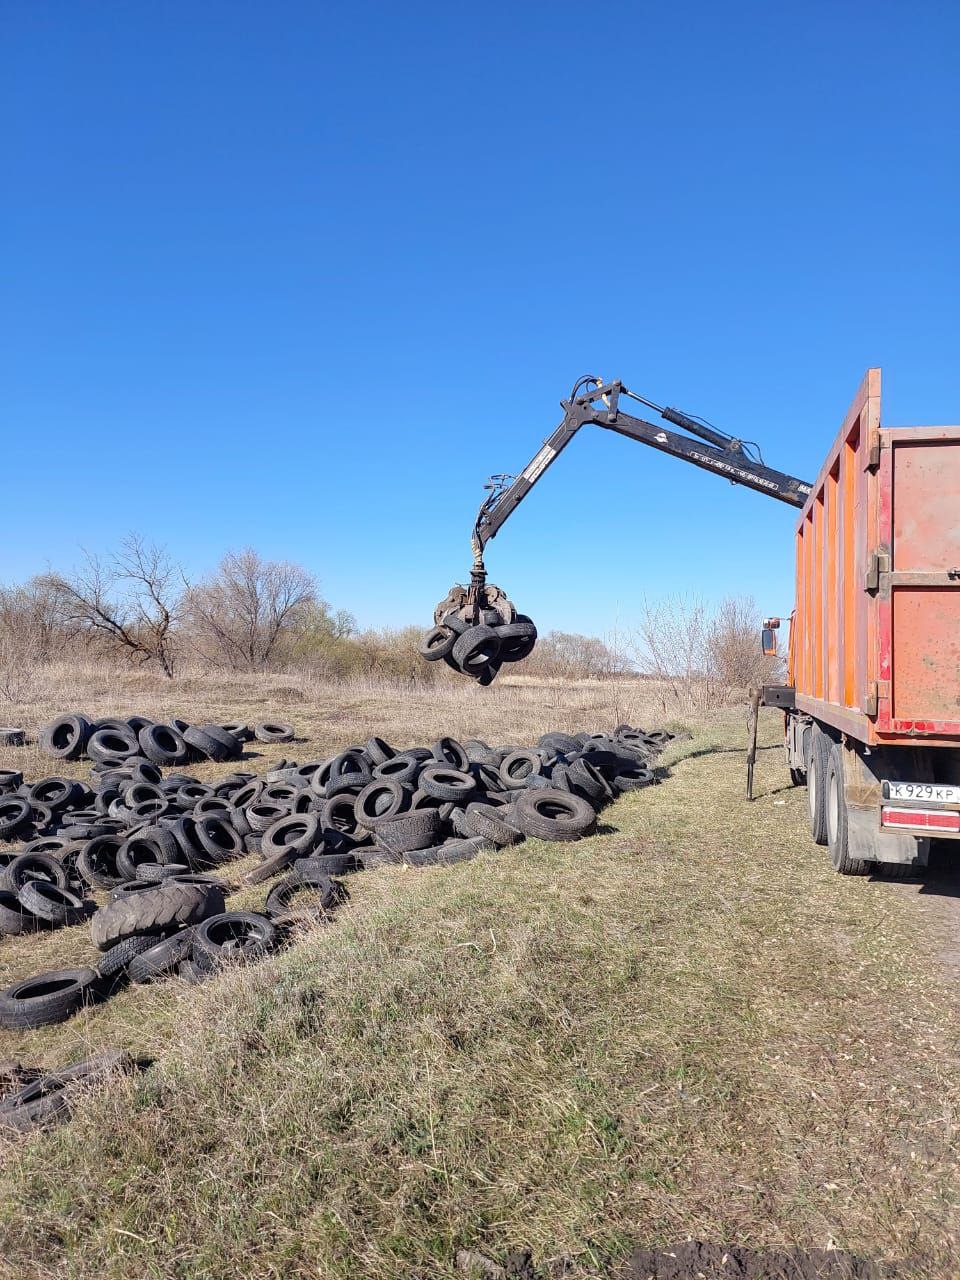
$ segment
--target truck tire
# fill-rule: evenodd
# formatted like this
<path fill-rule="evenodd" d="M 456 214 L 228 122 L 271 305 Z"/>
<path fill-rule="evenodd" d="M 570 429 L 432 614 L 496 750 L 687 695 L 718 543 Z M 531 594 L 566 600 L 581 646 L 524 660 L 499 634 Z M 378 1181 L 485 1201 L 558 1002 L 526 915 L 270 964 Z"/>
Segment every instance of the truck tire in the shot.
<path fill-rule="evenodd" d="M 827 768 L 832 742 L 818 727 L 812 726 L 810 732 L 810 753 L 807 780 L 808 817 L 812 837 L 818 845 L 827 845 L 826 798 Z"/>
<path fill-rule="evenodd" d="M 213 884 L 184 882 L 171 878 L 159 884 L 127 884 L 122 897 L 113 899 L 96 913 L 91 922 L 91 938 L 99 950 L 104 951 L 133 934 L 162 936 L 198 922 L 224 910 L 223 893 Z"/>
<path fill-rule="evenodd" d="M 850 856 L 848 838 L 848 817 L 844 786 L 843 748 L 835 742 L 830 748 L 829 752 L 823 798 L 827 831 L 827 845 L 834 868 L 839 874 L 860 876 L 868 874 L 875 864 L 864 859 Z"/>

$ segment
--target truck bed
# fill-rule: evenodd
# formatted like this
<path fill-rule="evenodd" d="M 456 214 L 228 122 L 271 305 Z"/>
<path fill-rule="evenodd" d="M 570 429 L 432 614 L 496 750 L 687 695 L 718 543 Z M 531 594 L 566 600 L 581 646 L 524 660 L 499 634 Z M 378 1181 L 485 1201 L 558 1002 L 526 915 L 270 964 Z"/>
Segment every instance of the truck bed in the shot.
<path fill-rule="evenodd" d="M 790 676 L 798 708 L 868 744 L 960 745 L 960 427 L 880 427 L 880 369 L 868 371 L 801 513 L 796 532 L 796 605 L 790 633 Z"/>

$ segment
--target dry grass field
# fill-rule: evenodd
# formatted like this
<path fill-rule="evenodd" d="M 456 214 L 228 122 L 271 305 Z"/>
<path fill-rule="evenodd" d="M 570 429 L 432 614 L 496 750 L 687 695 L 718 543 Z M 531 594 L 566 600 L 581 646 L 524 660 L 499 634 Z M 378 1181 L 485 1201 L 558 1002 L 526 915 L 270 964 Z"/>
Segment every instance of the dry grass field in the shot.
<path fill-rule="evenodd" d="M 351 900 L 334 922 L 261 965 L 190 988 L 174 980 L 125 992 L 61 1026 L 0 1036 L 0 1056 L 55 1065 L 107 1044 L 154 1056 L 152 1070 L 87 1099 L 69 1124 L 3 1145 L 0 1155 L 0 1266 L 4 1275 L 69 1280 L 138 1277 L 220 1280 L 240 1276 L 390 1280 L 454 1276 L 458 1248 L 494 1255 L 528 1245 L 541 1265 L 566 1260 L 569 1277 L 607 1276 L 631 1245 L 694 1238 L 762 1245 L 842 1246 L 930 1280 L 956 1274 L 960 1181 L 957 1159 L 958 1004 L 952 977 L 940 964 L 920 899 L 884 881 L 837 878 L 805 832 L 803 791 L 790 788 L 777 744 L 777 717 L 767 713 L 754 805 L 743 800 L 744 715 L 732 710 L 690 726 L 693 736 L 670 748 L 666 780 L 609 808 L 596 838 L 574 845 L 527 844 L 446 869 L 381 869 L 350 878 Z M 221 720 L 286 717 L 306 739 L 293 747 L 262 747 L 247 767 L 260 770 L 284 754 L 305 760 L 378 733 L 400 747 L 450 734 L 528 743 L 547 728 L 580 729 L 663 720 L 640 682 L 414 690 L 375 685 L 309 686 L 287 677 L 164 680 L 76 671 L 19 690 L 1 718 L 32 729 L 60 710 Z M 92 957 L 85 927 L 0 942 L 1 981 Z M 57 770 L 31 747 L 0 756 L 34 778 Z M 238 892 L 233 903 L 260 904 L 263 887 Z M 206 765 L 195 773 L 207 777 L 234 767 Z"/>

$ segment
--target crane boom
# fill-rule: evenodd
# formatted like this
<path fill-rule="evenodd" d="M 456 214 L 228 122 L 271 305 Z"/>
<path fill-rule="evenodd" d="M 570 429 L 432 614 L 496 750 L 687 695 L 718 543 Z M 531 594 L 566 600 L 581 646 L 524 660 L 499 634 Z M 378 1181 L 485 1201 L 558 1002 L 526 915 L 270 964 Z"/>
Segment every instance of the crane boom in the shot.
<path fill-rule="evenodd" d="M 812 488 L 808 483 L 772 468 L 748 454 L 743 442 L 675 409 L 660 406 L 630 391 L 620 381 L 604 382 L 591 374 L 578 380 L 569 398 L 561 401 L 565 417 L 522 472 L 515 476 L 493 476 L 486 486 L 490 491 L 479 511 L 472 539 L 474 556 L 473 579 L 476 586 L 483 580 L 483 548 L 492 539 L 583 424 L 594 424 L 640 442 L 795 507 L 803 507 Z M 620 397 L 628 397 L 655 410 L 665 420 L 684 429 L 690 436 L 671 431 L 620 410 Z"/>

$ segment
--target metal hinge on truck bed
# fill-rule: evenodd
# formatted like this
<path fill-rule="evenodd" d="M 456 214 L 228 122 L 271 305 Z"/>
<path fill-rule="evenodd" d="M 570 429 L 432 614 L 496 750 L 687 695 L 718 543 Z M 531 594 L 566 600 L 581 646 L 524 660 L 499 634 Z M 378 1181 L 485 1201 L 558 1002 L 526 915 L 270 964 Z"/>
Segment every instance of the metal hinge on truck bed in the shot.
<path fill-rule="evenodd" d="M 890 697 L 890 683 L 886 680 L 872 681 L 868 686 L 864 709 L 864 714 L 871 718 L 877 718 L 879 707 L 879 699 Z"/>
<path fill-rule="evenodd" d="M 873 551 L 870 556 L 864 578 L 864 590 L 868 592 L 875 592 L 879 590 L 881 575 L 890 572 L 890 554 L 885 548 L 878 548 Z"/>

